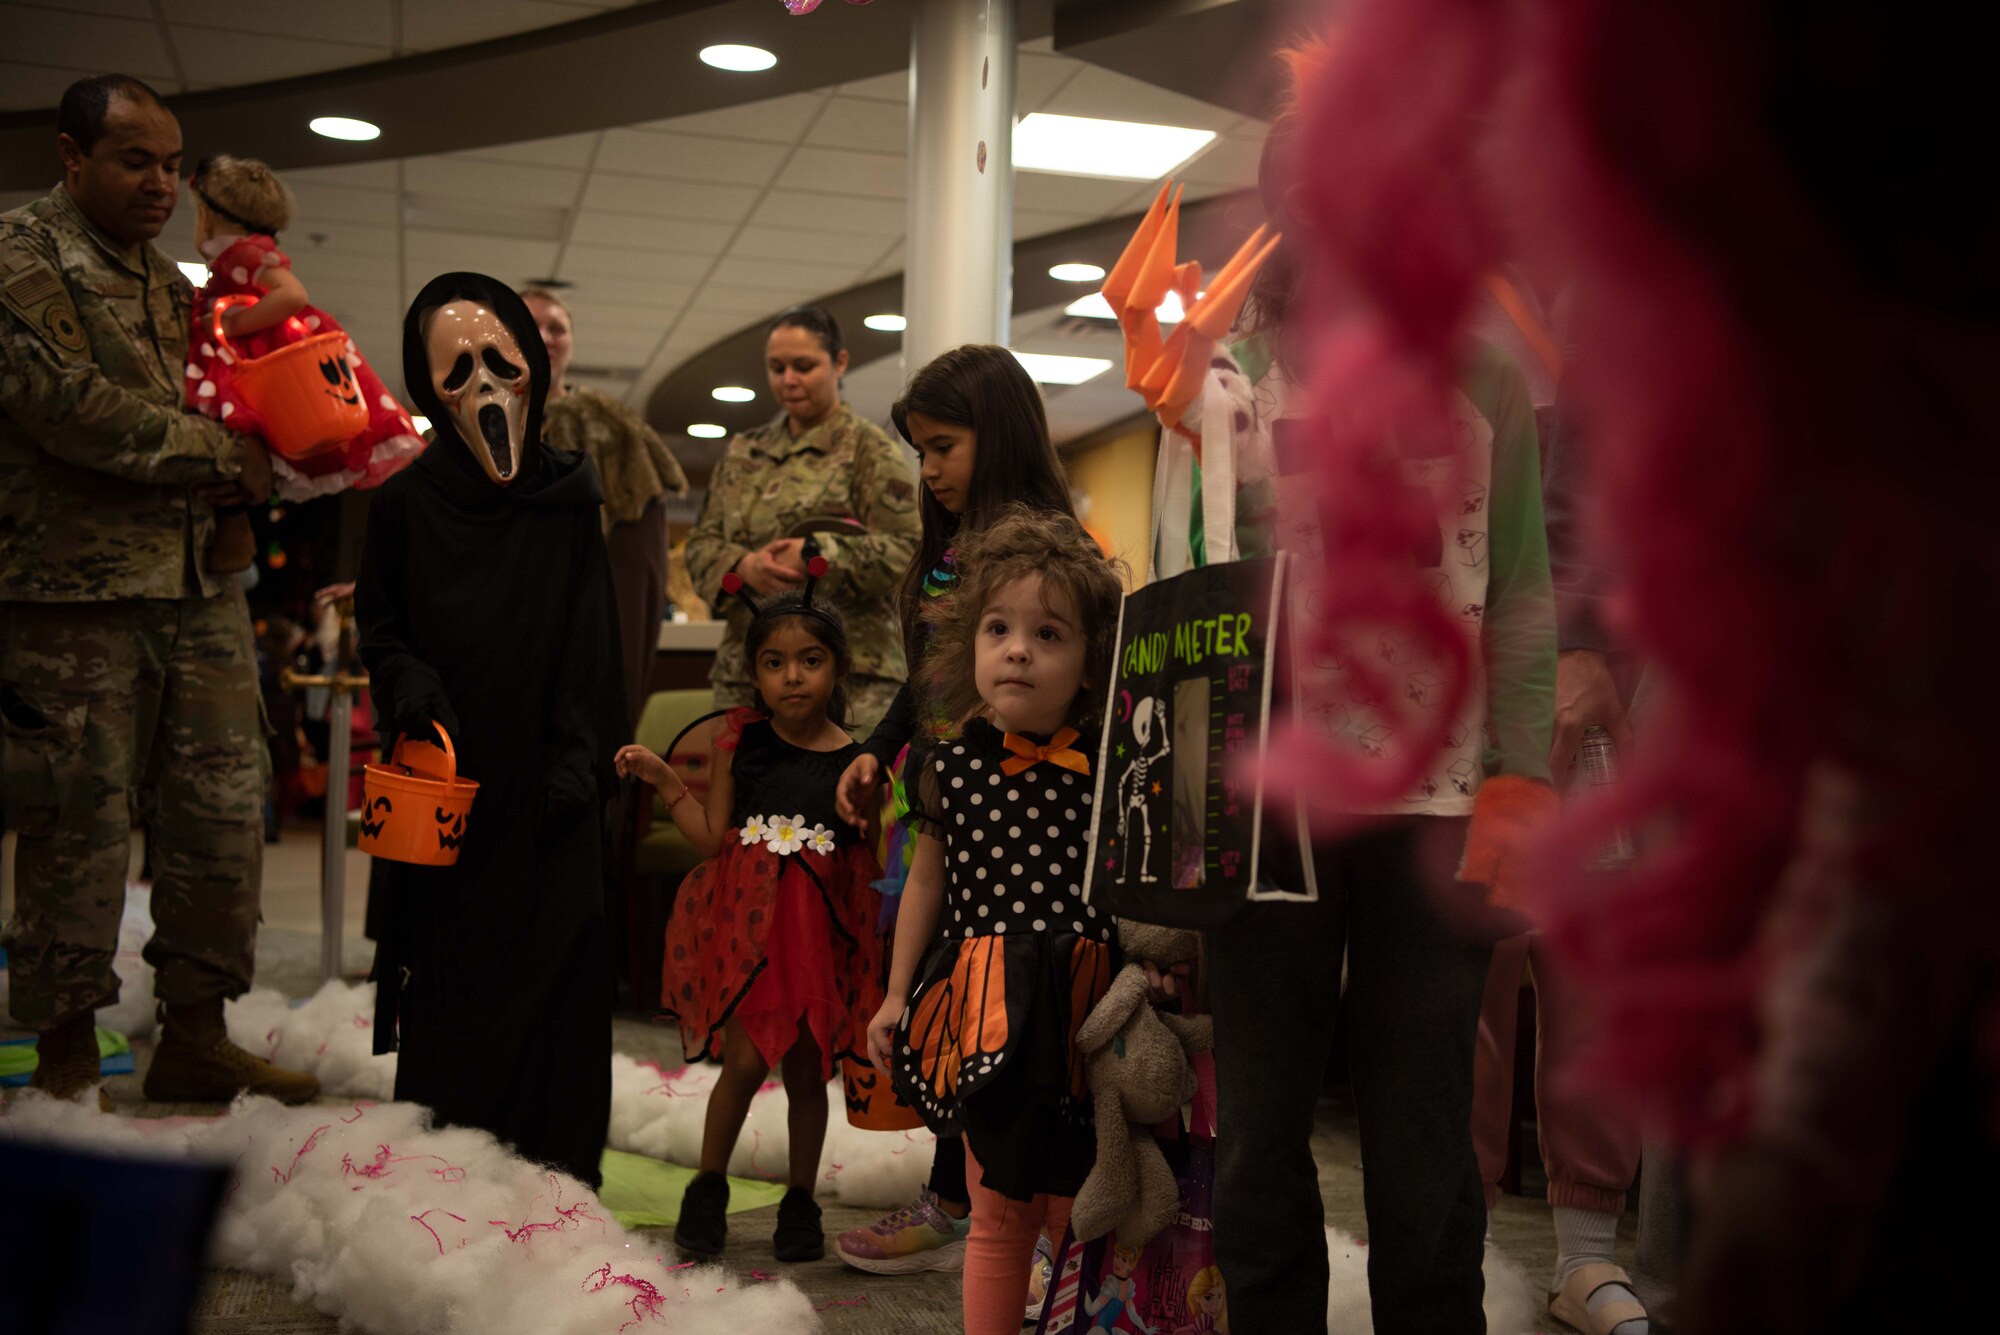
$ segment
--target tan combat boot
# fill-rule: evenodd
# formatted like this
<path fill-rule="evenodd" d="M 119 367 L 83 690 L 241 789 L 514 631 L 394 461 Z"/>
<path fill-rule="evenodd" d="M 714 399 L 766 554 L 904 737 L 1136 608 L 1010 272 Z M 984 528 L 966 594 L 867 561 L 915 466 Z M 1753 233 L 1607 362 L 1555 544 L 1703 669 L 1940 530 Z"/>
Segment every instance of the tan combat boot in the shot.
<path fill-rule="evenodd" d="M 244 1092 L 267 1096 L 293 1105 L 309 1102 L 321 1092 L 319 1082 L 311 1075 L 281 1068 L 251 1054 L 229 1040 L 224 1023 L 221 997 L 198 1003 L 165 1005 L 161 1036 L 143 1086 L 146 1099 L 158 1102 L 227 1102 Z"/>
<path fill-rule="evenodd" d="M 96 1102 L 101 1111 L 110 1112 L 111 1103 L 101 1084 L 99 1052 L 95 1033 L 94 1012 L 87 1011 L 61 1021 L 40 1034 L 37 1044 L 37 1064 L 30 1078 L 30 1086 L 58 1099 L 80 1103 L 92 1088 L 96 1088 Z"/>
<path fill-rule="evenodd" d="M 256 553 L 256 541 L 247 512 L 238 509 L 217 512 L 215 532 L 205 559 L 205 569 L 211 574 L 236 574 L 248 569 L 254 561 Z"/>

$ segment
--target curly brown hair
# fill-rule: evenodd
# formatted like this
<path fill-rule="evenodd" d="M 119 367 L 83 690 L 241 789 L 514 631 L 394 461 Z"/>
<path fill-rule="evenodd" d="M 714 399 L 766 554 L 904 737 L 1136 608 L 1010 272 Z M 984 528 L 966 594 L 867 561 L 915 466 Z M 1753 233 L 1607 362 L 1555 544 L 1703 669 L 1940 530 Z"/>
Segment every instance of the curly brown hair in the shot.
<path fill-rule="evenodd" d="M 296 207 L 292 192 L 268 165 L 259 160 L 219 154 L 205 158 L 197 165 L 191 184 L 198 198 L 225 211 L 225 221 L 275 235 L 290 226 Z"/>
<path fill-rule="evenodd" d="M 1074 610 L 1076 626 L 1085 643 L 1084 687 L 1071 709 L 1069 724 L 1088 734 L 1101 717 L 1111 670 L 1123 586 L 1120 574 L 1123 564 L 1107 558 L 1072 516 L 1016 502 L 962 541 L 958 566 L 965 573 L 951 597 L 928 601 L 922 612 L 934 631 L 926 661 L 937 675 L 937 699 L 941 710 L 959 726 L 986 708 L 977 690 L 974 672 L 976 632 L 986 609 L 999 590 L 1029 575 L 1040 576 L 1045 605 L 1062 596 Z"/>

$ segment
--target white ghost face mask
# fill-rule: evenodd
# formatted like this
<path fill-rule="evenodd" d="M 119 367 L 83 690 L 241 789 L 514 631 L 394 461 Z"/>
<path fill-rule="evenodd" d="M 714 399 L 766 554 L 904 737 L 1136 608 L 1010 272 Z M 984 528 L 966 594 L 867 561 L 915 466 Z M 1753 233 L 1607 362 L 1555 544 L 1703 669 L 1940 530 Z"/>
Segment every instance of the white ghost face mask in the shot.
<path fill-rule="evenodd" d="M 426 350 L 433 388 L 446 407 L 459 435 L 492 480 L 504 488 L 524 471 L 530 380 L 527 362 L 513 334 L 493 311 L 472 299 L 460 299 L 444 305 L 430 315 L 426 335 Z"/>

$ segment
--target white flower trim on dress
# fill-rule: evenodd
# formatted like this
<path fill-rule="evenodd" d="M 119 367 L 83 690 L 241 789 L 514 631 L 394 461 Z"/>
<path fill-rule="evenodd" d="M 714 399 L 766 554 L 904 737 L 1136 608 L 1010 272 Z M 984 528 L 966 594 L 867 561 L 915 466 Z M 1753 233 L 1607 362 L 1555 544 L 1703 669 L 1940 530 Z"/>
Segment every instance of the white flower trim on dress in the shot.
<path fill-rule="evenodd" d="M 775 854 L 784 855 L 800 851 L 809 837 L 802 815 L 771 817 L 766 838 L 767 845 Z"/>
<path fill-rule="evenodd" d="M 835 836 L 833 831 L 821 825 L 816 825 L 808 832 L 807 845 L 812 851 L 829 856 L 835 849 Z"/>
<path fill-rule="evenodd" d="M 754 816 L 747 819 L 741 827 L 739 837 L 741 844 L 747 846 L 766 841 L 770 833 L 762 817 Z"/>

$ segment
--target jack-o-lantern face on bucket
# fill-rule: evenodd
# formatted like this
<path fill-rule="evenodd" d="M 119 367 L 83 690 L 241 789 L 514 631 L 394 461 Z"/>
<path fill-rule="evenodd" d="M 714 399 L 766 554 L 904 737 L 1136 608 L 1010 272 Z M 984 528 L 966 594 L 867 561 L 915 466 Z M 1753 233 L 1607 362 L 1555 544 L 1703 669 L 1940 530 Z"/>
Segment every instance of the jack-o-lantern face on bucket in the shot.
<path fill-rule="evenodd" d="M 466 820 L 465 814 L 452 812 L 440 806 L 436 808 L 435 815 L 438 845 L 440 849 L 458 849 L 463 842 Z"/>
<path fill-rule="evenodd" d="M 387 818 L 393 811 L 392 801 L 386 796 L 377 796 L 368 802 L 361 814 L 360 823 L 362 833 L 372 838 L 381 835 L 387 823 Z"/>
<path fill-rule="evenodd" d="M 320 373 L 327 383 L 326 394 L 347 405 L 359 405 L 360 397 L 352 368 L 345 356 L 337 355 L 321 359 L 318 364 Z"/>

